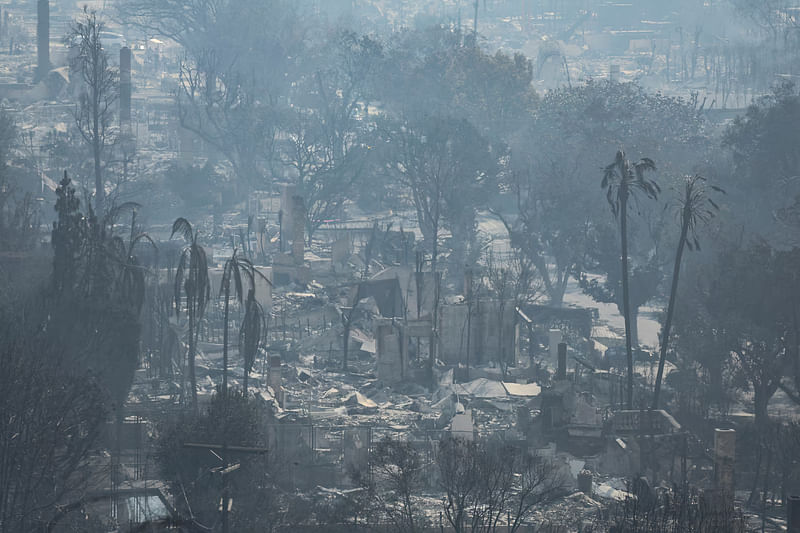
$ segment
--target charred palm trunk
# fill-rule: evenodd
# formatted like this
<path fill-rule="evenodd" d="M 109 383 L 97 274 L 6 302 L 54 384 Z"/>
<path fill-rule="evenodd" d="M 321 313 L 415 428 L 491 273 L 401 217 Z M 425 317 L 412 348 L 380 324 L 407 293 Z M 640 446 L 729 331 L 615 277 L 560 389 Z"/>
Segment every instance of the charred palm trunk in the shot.
<path fill-rule="evenodd" d="M 632 342 L 631 319 L 629 299 L 628 258 L 627 223 L 627 187 L 621 195 L 620 208 L 620 212 L 622 268 L 623 310 L 625 329 L 626 351 L 628 369 L 627 378 L 627 390 L 626 403 L 627 409 L 633 409 L 633 363 Z"/>
<path fill-rule="evenodd" d="M 223 398 L 227 406 L 228 386 L 228 342 L 229 308 L 230 283 L 229 279 L 225 285 L 224 319 L 223 340 L 223 377 L 222 392 Z"/>
<path fill-rule="evenodd" d="M 631 335 L 631 345 L 633 350 L 637 350 L 639 347 L 638 323 L 639 311 L 640 308 L 635 305 L 631 304 L 629 308 L 630 317 Z M 635 361 L 635 355 L 634 357 L 634 363 Z"/>
<path fill-rule="evenodd" d="M 193 408 L 196 413 L 198 409 L 195 365 L 196 347 L 197 335 L 195 323 L 196 321 L 194 303 L 194 298 L 190 295 L 188 298 L 189 330 L 188 368 L 191 391 L 191 399 Z"/>
<path fill-rule="evenodd" d="M 223 424 L 226 424 L 229 417 L 228 408 L 228 336 L 229 312 L 230 278 L 226 281 L 222 281 L 225 285 L 224 320 L 223 341 L 223 381 L 222 388 L 223 408 L 225 415 Z M 229 486 L 227 473 L 223 473 L 222 479 L 223 483 L 222 498 L 222 529 L 224 533 L 229 532 L 229 518 L 228 514 L 229 498 Z M 227 428 L 223 433 L 223 471 L 229 467 L 227 446 L 228 442 Z"/>
<path fill-rule="evenodd" d="M 440 295 L 439 278 L 437 272 L 438 242 L 439 221 L 438 200 L 437 204 L 434 225 L 433 234 L 431 268 L 434 284 L 434 295 L 433 312 L 431 334 L 429 341 L 429 358 L 428 365 L 429 379 L 431 390 L 434 388 L 434 370 L 436 358 L 436 349 L 438 340 L 439 300 Z M 437 186 L 437 198 L 440 198 L 438 184 Z"/>
<path fill-rule="evenodd" d="M 688 228 L 690 219 L 688 209 L 684 209 L 682 228 L 675 259 L 668 308 L 661 340 L 659 364 L 655 384 L 652 409 L 659 409 L 660 391 L 663 377 L 663 373 L 668 347 L 670 332 L 673 318 L 678 286 L 680 269 L 684 248 L 688 232 Z"/>
<path fill-rule="evenodd" d="M 765 429 L 769 420 L 768 409 L 768 404 L 771 396 L 764 385 L 754 385 L 754 411 L 756 427 L 759 428 Z"/>

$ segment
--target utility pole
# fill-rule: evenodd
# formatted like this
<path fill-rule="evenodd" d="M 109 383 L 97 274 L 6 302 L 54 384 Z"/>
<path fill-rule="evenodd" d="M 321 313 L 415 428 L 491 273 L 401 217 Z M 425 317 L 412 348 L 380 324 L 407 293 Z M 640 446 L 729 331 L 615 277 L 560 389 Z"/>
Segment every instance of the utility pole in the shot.
<path fill-rule="evenodd" d="M 206 449 L 221 461 L 222 466 L 212 469 L 212 472 L 221 474 L 223 487 L 222 488 L 221 508 L 222 518 L 222 533 L 229 533 L 229 511 L 230 501 L 229 497 L 227 475 L 241 468 L 241 463 L 230 465 L 228 461 L 229 453 L 237 453 L 253 455 L 263 455 L 268 453 L 268 449 L 255 447 L 231 446 L 224 444 L 188 443 L 184 443 L 183 447 L 193 449 Z M 220 451 L 221 455 L 217 454 L 216 451 Z"/>
<path fill-rule="evenodd" d="M 416 269 L 415 271 L 416 293 L 416 308 L 417 312 L 416 317 L 417 321 L 421 318 L 421 314 L 423 298 L 424 282 L 424 274 L 422 269 L 424 261 L 424 252 L 418 250 L 415 255 L 415 265 Z M 415 356 L 418 361 L 420 354 L 421 342 L 420 337 L 417 337 L 417 348 Z"/>

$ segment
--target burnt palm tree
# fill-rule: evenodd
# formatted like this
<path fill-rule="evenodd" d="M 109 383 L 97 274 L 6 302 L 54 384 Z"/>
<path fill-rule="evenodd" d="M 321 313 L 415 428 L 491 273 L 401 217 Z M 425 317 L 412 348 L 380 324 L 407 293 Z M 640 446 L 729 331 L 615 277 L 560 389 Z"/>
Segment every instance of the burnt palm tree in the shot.
<path fill-rule="evenodd" d="M 148 270 L 142 263 L 137 255 L 137 249 L 140 244 L 149 244 L 157 255 L 158 248 L 152 238 L 136 225 L 136 209 L 140 206 L 130 203 L 119 207 L 131 209 L 131 220 L 130 231 L 127 241 L 118 235 L 112 235 L 106 246 L 106 252 L 111 263 L 114 267 L 116 279 L 112 285 L 112 295 L 128 315 L 138 332 L 138 322 L 145 299 L 146 287 L 146 274 Z M 112 458 L 115 464 L 119 464 L 121 452 L 121 438 L 123 423 L 122 407 L 127 393 L 123 394 L 115 404 L 115 445 Z M 125 385 L 117 388 L 126 392 L 131 388 L 127 380 L 132 378 L 138 356 L 138 349 L 134 349 L 127 359 L 129 362 Z M 113 229 L 113 223 L 119 208 L 112 207 L 108 214 L 109 219 L 103 222 L 109 229 L 109 234 Z M 119 369 L 123 366 L 117 361 L 113 368 Z M 138 348 L 138 342 L 130 345 Z"/>
<path fill-rule="evenodd" d="M 635 163 L 627 159 L 624 151 L 619 150 L 613 162 L 605 167 L 601 186 L 606 192 L 607 199 L 613 215 L 620 222 L 623 304 L 623 311 L 625 327 L 627 363 L 628 368 L 627 381 L 627 409 L 633 409 L 633 358 L 631 338 L 631 319 L 629 295 L 627 211 L 629 199 L 637 200 L 637 194 L 643 194 L 650 199 L 657 199 L 660 189 L 655 181 L 649 180 L 644 177 L 645 172 L 655 170 L 655 163 L 650 158 L 643 158 Z"/>
<path fill-rule="evenodd" d="M 254 288 L 250 288 L 245 303 L 245 312 L 240 330 L 240 351 L 243 358 L 243 368 L 244 372 L 243 385 L 243 394 L 247 396 L 249 373 L 251 371 L 263 339 L 266 335 L 266 328 L 265 313 L 263 308 L 255 298 L 255 292 Z"/>
<path fill-rule="evenodd" d="M 220 296 L 224 296 L 223 363 L 223 382 L 221 390 L 224 408 L 226 415 L 222 423 L 227 425 L 228 417 L 228 355 L 229 317 L 231 286 L 233 284 L 234 297 L 243 305 L 244 285 L 248 286 L 246 315 L 244 322 L 251 322 L 258 319 L 260 307 L 255 300 L 255 287 L 256 275 L 271 284 L 268 278 L 255 268 L 250 259 L 238 256 L 235 247 L 231 258 L 226 261 L 223 271 L 220 289 Z M 250 359 L 254 360 L 260 341 L 260 325 L 256 327 L 250 324 L 243 340 L 248 344 L 245 348 L 245 377 L 249 372 L 247 361 L 249 354 L 247 349 L 253 349 Z M 227 477 L 223 477 L 222 516 L 223 531 L 227 531 L 228 515 L 228 490 Z M 224 430 L 223 445 L 223 467 L 227 468 L 228 464 L 227 447 L 228 432 Z"/>
<path fill-rule="evenodd" d="M 187 243 L 180 254 L 175 274 L 174 291 L 176 318 L 181 313 L 181 298 L 185 293 L 186 299 L 186 308 L 189 322 L 188 365 L 193 409 L 197 410 L 197 392 L 195 368 L 196 349 L 200 326 L 200 322 L 210 298 L 210 286 L 207 257 L 205 250 L 198 242 L 198 232 L 193 229 L 189 221 L 182 217 L 175 220 L 172 230 L 171 238 L 176 234 L 181 234 Z"/>
<path fill-rule="evenodd" d="M 724 190 L 708 183 L 706 179 L 699 175 L 685 177 L 683 190 L 679 192 L 677 201 L 673 204 L 681 224 L 681 231 L 676 253 L 667 312 L 661 337 L 660 354 L 659 364 L 655 384 L 652 409 L 659 409 L 660 393 L 676 299 L 682 258 L 685 246 L 691 251 L 700 249 L 699 240 L 697 234 L 699 227 L 708 223 L 720 208 L 709 196 L 709 189 L 724 194 Z"/>
<path fill-rule="evenodd" d="M 157 255 L 158 248 L 152 238 L 146 233 L 141 231 L 136 222 L 136 209 L 138 205 L 132 208 L 130 233 L 127 242 L 121 236 L 113 236 L 109 247 L 111 256 L 118 265 L 117 291 L 122 301 L 127 303 L 138 317 L 145 300 L 145 275 L 148 269 L 141 263 L 136 253 L 137 247 L 141 244 L 149 244 Z"/>
<path fill-rule="evenodd" d="M 255 268 L 250 260 L 237 255 L 237 251 L 235 248 L 232 257 L 226 261 L 223 271 L 220 289 L 220 296 L 224 298 L 223 361 L 223 382 L 222 389 L 223 397 L 227 397 L 228 387 L 228 340 L 229 308 L 231 293 L 231 285 L 233 285 L 233 294 L 240 305 L 244 305 L 245 283 L 247 287 L 247 305 L 245 309 L 245 322 L 249 322 L 247 336 L 242 339 L 248 343 L 245 349 L 253 348 L 252 355 L 248 353 L 244 354 L 246 358 L 250 357 L 254 360 L 260 341 L 260 323 L 257 329 L 252 323 L 263 316 L 263 311 L 255 300 L 255 284 L 257 276 L 271 284 L 268 278 Z M 250 371 L 246 360 L 245 365 L 245 376 Z"/>

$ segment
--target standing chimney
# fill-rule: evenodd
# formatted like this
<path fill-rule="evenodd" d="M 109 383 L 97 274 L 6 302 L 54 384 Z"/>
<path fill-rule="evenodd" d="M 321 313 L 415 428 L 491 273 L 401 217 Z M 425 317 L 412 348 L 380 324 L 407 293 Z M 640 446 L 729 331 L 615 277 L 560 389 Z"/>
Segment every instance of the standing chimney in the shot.
<path fill-rule="evenodd" d="M 557 361 L 558 351 L 558 344 L 562 342 L 562 334 L 561 330 L 557 329 L 550 329 L 548 333 L 550 357 L 550 360 L 554 362 Z"/>
<path fill-rule="evenodd" d="M 131 75 L 131 49 L 126 46 L 120 49 L 120 58 L 119 62 L 120 68 L 119 105 L 120 119 L 120 129 L 126 132 L 130 132 L 131 124 L 131 96 L 132 92 Z"/>
<path fill-rule="evenodd" d="M 36 79 L 39 81 L 45 78 L 50 69 L 50 54 L 49 50 L 50 42 L 49 0 L 38 0 L 37 5 L 37 37 L 38 59 Z"/>
<path fill-rule="evenodd" d="M 557 345 L 558 354 L 558 358 L 556 378 L 558 380 L 565 380 L 567 371 L 567 344 L 562 342 Z"/>
<path fill-rule="evenodd" d="M 293 239 L 292 246 L 292 255 L 296 264 L 302 265 L 304 261 L 304 249 L 305 209 L 304 200 L 302 196 L 297 195 L 292 198 L 293 215 L 292 228 Z"/>
<path fill-rule="evenodd" d="M 734 475 L 735 453 L 735 439 L 736 435 L 735 430 L 729 429 L 715 429 L 714 438 L 714 472 L 715 486 L 726 508 L 732 508 L 734 495 Z"/>
<path fill-rule="evenodd" d="M 592 496 L 593 490 L 593 474 L 589 469 L 584 469 L 579 472 L 577 477 L 578 483 L 578 490 L 590 497 Z"/>
<path fill-rule="evenodd" d="M 292 227 L 292 219 L 294 211 L 293 206 L 293 199 L 297 192 L 297 187 L 293 184 L 285 184 L 282 188 L 280 202 L 280 209 L 283 214 L 282 229 L 283 231 L 284 241 L 288 241 L 293 236 Z"/>

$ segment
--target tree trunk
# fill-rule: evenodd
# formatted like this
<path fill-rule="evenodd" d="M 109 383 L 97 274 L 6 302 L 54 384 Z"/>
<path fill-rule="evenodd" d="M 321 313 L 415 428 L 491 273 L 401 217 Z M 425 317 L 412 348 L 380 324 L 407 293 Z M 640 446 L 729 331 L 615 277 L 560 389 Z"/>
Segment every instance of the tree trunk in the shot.
<path fill-rule="evenodd" d="M 429 356 L 428 367 L 430 387 L 432 391 L 434 387 L 434 369 L 436 358 L 436 345 L 438 341 L 439 299 L 440 294 L 439 279 L 437 273 L 438 239 L 438 231 L 439 227 L 438 220 L 438 213 L 437 211 L 433 232 L 432 252 L 431 271 L 433 275 L 434 287 L 434 294 L 433 317 L 431 331 L 431 336 L 429 342 Z"/>
<path fill-rule="evenodd" d="M 189 328 L 189 347 L 188 356 L 189 376 L 191 391 L 192 406 L 196 414 L 198 410 L 195 364 L 196 349 L 195 312 L 193 308 L 194 305 L 192 296 L 188 300 Z"/>
<path fill-rule="evenodd" d="M 498 362 L 501 370 L 501 374 L 504 381 L 506 378 L 508 363 L 505 358 L 503 338 L 504 326 L 504 309 L 503 300 L 504 296 L 502 293 L 498 302 L 499 310 L 499 314 L 498 318 L 499 320 L 497 338 L 498 336 L 497 347 L 497 352 Z M 503 280 L 504 284 L 505 280 Z"/>
<path fill-rule="evenodd" d="M 122 430 L 123 430 L 124 417 L 122 409 L 122 405 L 118 404 L 115 408 L 114 419 L 115 417 L 115 437 L 114 450 L 112 460 L 112 469 L 111 473 L 112 481 L 112 490 L 116 493 L 119 488 L 119 484 L 122 478 L 121 463 Z M 115 493 L 112 504 L 116 508 L 119 504 L 119 499 Z"/>
<path fill-rule="evenodd" d="M 96 137 L 99 133 L 95 132 L 95 139 L 93 142 L 93 150 L 94 164 L 96 204 L 96 213 L 98 220 L 102 221 L 104 214 L 104 194 L 105 194 L 102 176 L 99 139 Z"/>
<path fill-rule="evenodd" d="M 467 312 L 467 323 L 466 346 L 466 365 L 465 363 L 466 380 L 469 380 L 470 357 L 471 351 L 471 343 L 473 302 L 472 287 L 470 286 L 465 289 L 465 291 L 468 295 Z"/>
<path fill-rule="evenodd" d="M 750 495 L 747 500 L 748 505 L 752 505 L 756 502 L 758 486 L 758 480 L 761 472 L 761 468 L 764 445 L 759 438 L 758 446 L 756 454 L 756 462 L 755 471 L 751 487 Z"/>
<path fill-rule="evenodd" d="M 562 307 L 564 297 L 570 277 L 570 272 L 568 268 L 564 268 L 557 276 L 557 281 L 555 289 L 555 293 L 551 296 L 551 305 L 555 305 L 557 307 Z"/>
<path fill-rule="evenodd" d="M 676 254 L 671 285 L 670 294 L 666 317 L 661 339 L 659 364 L 655 383 L 652 407 L 654 410 L 659 408 L 660 392 L 668 346 L 670 333 L 673 317 L 678 285 L 681 262 L 688 231 L 689 219 L 689 214 L 685 211 L 683 215 L 683 220 L 681 234 Z"/>
<path fill-rule="evenodd" d="M 223 340 L 223 377 L 222 394 L 225 417 L 223 424 L 226 425 L 229 417 L 228 408 L 228 339 L 229 305 L 230 281 L 228 278 L 227 283 L 223 280 L 225 284 L 224 321 Z M 227 449 L 228 439 L 227 428 L 223 432 L 223 470 L 222 479 L 223 483 L 222 506 L 222 529 L 224 533 L 229 532 L 228 515 L 229 489 L 228 474 L 223 471 L 229 466 Z"/>
<path fill-rule="evenodd" d="M 533 262 L 534 266 L 538 271 L 545 286 L 545 291 L 549 299 L 549 305 L 556 307 L 561 307 L 563 302 L 564 289 L 554 284 L 549 271 L 547 267 L 547 263 L 545 258 L 537 254 L 533 258 Z"/>
<path fill-rule="evenodd" d="M 761 428 L 765 428 L 768 421 L 768 413 L 767 409 L 770 398 L 770 395 L 761 387 L 754 387 L 754 410 L 756 427 Z"/>
<path fill-rule="evenodd" d="M 228 339 L 229 307 L 230 278 L 228 279 L 227 283 L 223 280 L 225 284 L 224 320 L 223 341 L 223 381 L 222 390 L 223 398 L 227 401 L 228 389 Z"/>
<path fill-rule="evenodd" d="M 438 337 L 440 294 L 440 279 L 436 271 L 433 271 L 434 289 L 434 297 L 433 318 L 431 332 L 431 336 L 429 342 L 429 369 L 430 389 L 433 390 L 435 386 L 434 372 L 437 350 Z"/>
<path fill-rule="evenodd" d="M 766 520 L 767 496 L 767 492 L 770 486 L 770 478 L 772 467 L 772 451 L 771 447 L 767 446 L 767 460 L 764 474 L 762 490 L 761 523 L 761 533 L 764 533 Z"/>
<path fill-rule="evenodd" d="M 625 325 L 625 332 L 627 363 L 628 367 L 627 382 L 627 392 L 626 403 L 627 409 L 633 409 L 633 355 L 632 351 L 631 318 L 629 300 L 628 257 L 627 226 L 627 189 L 621 194 L 620 209 L 621 243 L 622 263 L 623 312 Z"/>
<path fill-rule="evenodd" d="M 223 472 L 222 475 L 222 533 L 229 533 L 229 517 L 228 508 L 230 499 L 229 496 L 229 483 L 227 470 L 230 464 L 228 455 L 228 430 L 227 426 L 230 415 L 228 409 L 227 396 L 225 396 L 224 407 L 224 417 L 221 422 L 223 426 L 223 438 L 222 461 Z"/>

